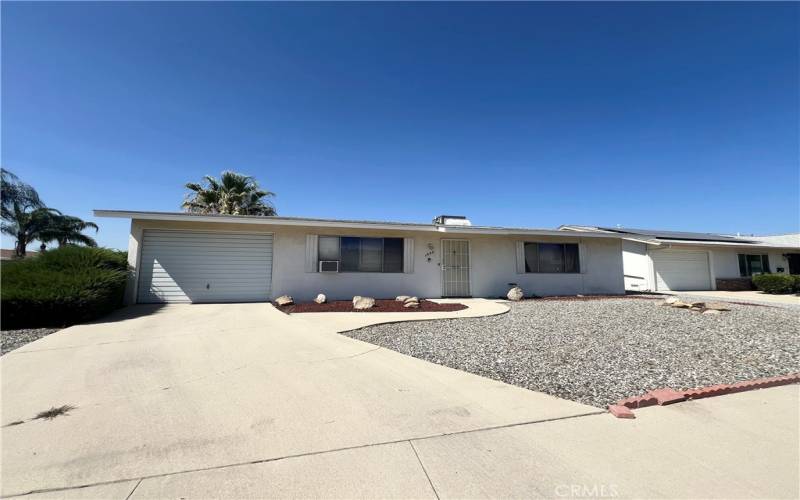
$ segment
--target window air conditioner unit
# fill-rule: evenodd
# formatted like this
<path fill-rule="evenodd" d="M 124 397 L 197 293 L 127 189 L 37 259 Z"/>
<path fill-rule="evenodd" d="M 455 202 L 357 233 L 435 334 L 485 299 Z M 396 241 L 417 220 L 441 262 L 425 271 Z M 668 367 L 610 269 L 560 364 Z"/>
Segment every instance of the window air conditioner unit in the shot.
<path fill-rule="evenodd" d="M 339 261 L 334 261 L 328 260 L 330 261 L 319 261 L 319 272 L 338 273 L 339 271 Z"/>

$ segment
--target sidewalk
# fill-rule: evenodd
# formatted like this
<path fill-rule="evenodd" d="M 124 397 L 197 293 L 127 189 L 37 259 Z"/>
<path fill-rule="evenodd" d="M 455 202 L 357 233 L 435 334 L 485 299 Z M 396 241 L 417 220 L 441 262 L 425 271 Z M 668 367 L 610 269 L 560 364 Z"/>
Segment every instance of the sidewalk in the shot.
<path fill-rule="evenodd" d="M 428 436 L 272 460 L 261 463 L 218 467 L 208 470 L 163 475 L 57 493 L 87 497 L 129 498 L 275 498 L 279 497 L 352 498 L 584 498 L 588 497 L 641 498 L 798 498 L 798 385 L 793 385 L 638 410 L 636 420 L 623 420 L 600 414 L 470 431 L 441 436 Z"/>
<path fill-rule="evenodd" d="M 768 294 L 758 291 L 682 291 L 678 292 L 660 292 L 666 294 L 684 296 L 688 296 L 706 299 L 728 301 L 753 303 L 758 304 L 784 306 L 792 306 L 800 308 L 800 296 L 792 294 L 786 295 L 774 295 Z"/>

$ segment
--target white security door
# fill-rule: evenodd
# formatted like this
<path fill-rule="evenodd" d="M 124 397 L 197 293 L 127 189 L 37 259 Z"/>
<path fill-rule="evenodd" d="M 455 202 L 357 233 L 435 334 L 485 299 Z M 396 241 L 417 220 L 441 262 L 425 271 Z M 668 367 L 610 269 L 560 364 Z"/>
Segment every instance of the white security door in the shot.
<path fill-rule="evenodd" d="M 467 297 L 471 295 L 470 290 L 470 265 L 469 242 L 465 240 L 460 240 L 442 239 L 442 297 Z"/>
<path fill-rule="evenodd" d="M 273 236 L 269 234 L 151 230 L 144 230 L 139 270 L 137 299 L 138 303 L 171 302 L 195 303 L 200 302 L 252 302 L 269 300 L 271 292 L 271 281 Z"/>
<path fill-rule="evenodd" d="M 668 249 L 664 250 L 655 250 L 650 253 L 653 263 L 656 279 L 656 291 L 710 290 L 711 286 L 708 253 L 704 251 L 694 251 Z"/>

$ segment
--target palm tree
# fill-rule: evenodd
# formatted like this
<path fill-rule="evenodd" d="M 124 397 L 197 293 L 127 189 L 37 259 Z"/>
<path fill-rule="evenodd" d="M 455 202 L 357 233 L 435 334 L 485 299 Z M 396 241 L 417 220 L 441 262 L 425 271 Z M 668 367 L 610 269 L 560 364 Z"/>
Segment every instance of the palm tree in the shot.
<path fill-rule="evenodd" d="M 52 217 L 61 213 L 54 209 L 45 207 L 35 189 L 29 185 L 19 180 L 17 176 L 5 169 L 0 169 L 0 181 L 2 201 L 2 224 L 0 224 L 0 232 L 16 237 L 15 244 L 15 252 L 18 257 L 25 257 L 27 244 L 38 237 L 40 231 L 48 226 Z"/>
<path fill-rule="evenodd" d="M 278 215 L 271 201 L 263 199 L 274 197 L 274 193 L 260 189 L 256 180 L 252 177 L 230 171 L 223 171 L 219 180 L 212 176 L 204 176 L 204 183 L 188 183 L 184 186 L 191 191 L 186 196 L 182 206 L 187 211 L 191 213 L 206 214 L 248 215 L 272 216 Z"/>
<path fill-rule="evenodd" d="M 97 247 L 97 241 L 81 232 L 92 227 L 96 233 L 99 229 L 95 223 L 91 222 L 87 222 L 77 217 L 65 215 L 53 215 L 50 219 L 45 227 L 39 231 L 38 239 L 44 243 L 48 243 L 55 240 L 58 244 L 59 248 L 71 244 L 80 244 L 92 247 Z"/>

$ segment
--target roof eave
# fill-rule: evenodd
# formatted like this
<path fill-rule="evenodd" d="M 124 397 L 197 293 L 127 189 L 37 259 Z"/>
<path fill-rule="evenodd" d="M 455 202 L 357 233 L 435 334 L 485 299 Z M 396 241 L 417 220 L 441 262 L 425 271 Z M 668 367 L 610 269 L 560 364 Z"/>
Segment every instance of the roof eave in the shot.
<path fill-rule="evenodd" d="M 223 215 L 205 215 L 157 212 L 113 210 L 97 209 L 93 211 L 96 217 L 121 218 L 141 220 L 184 222 L 231 223 L 279 226 L 349 228 L 350 229 L 373 229 L 415 232 L 433 232 L 457 235 L 461 234 L 521 236 L 566 236 L 565 231 L 536 229 L 471 226 L 450 226 L 430 224 L 397 223 L 316 219 L 290 218 L 283 218 L 279 216 L 262 217 Z M 569 231 L 569 237 L 604 238 L 620 239 L 621 235 L 604 233 Z"/>

